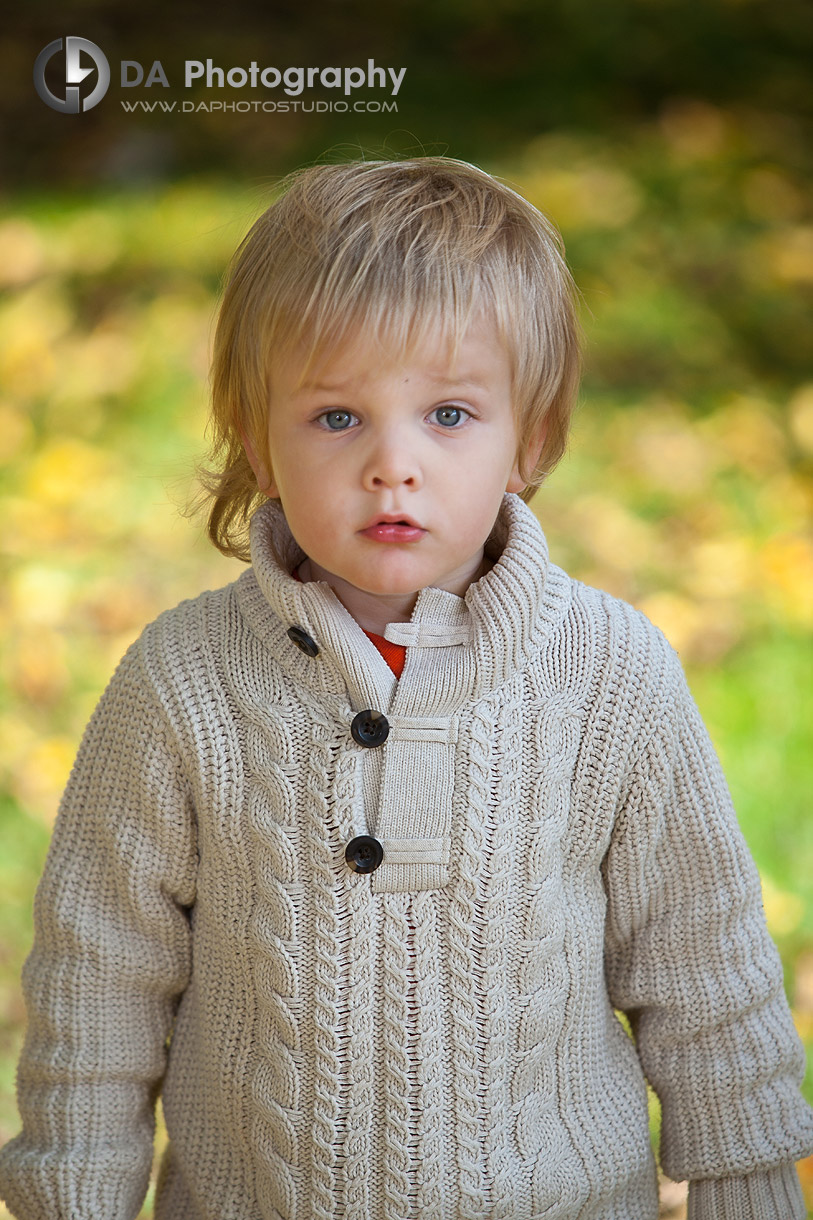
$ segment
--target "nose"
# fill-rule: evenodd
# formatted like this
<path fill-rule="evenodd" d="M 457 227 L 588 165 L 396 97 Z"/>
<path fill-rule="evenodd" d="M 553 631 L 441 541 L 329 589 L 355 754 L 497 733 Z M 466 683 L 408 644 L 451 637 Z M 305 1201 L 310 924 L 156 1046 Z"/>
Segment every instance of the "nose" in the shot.
<path fill-rule="evenodd" d="M 362 480 L 364 488 L 371 491 L 405 486 L 413 490 L 418 489 L 423 481 L 420 462 L 414 445 L 409 443 L 405 430 L 401 428 L 391 427 L 379 431 L 371 440 L 370 450 L 364 465 Z"/>

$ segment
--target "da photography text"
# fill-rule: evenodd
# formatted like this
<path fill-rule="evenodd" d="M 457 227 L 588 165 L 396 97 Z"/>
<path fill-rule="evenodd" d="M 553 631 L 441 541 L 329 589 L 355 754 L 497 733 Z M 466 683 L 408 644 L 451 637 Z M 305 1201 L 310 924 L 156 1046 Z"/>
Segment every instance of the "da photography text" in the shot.
<path fill-rule="evenodd" d="M 184 86 L 189 89 L 199 80 L 208 88 L 257 88 L 276 89 L 281 86 L 283 92 L 290 96 L 299 96 L 306 89 L 318 88 L 341 89 L 346 96 L 361 88 L 389 88 L 391 97 L 397 96 L 407 68 L 378 67 L 373 59 L 368 59 L 366 67 L 290 67 L 283 69 L 271 66 L 261 68 L 255 60 L 247 67 L 232 67 L 228 69 L 215 65 L 211 58 L 205 61 L 187 60 L 184 67 Z M 148 70 L 138 61 L 122 60 L 121 65 L 121 87 L 128 87 L 160 85 L 169 89 L 170 83 L 160 60 L 154 61 Z"/>
<path fill-rule="evenodd" d="M 223 67 L 209 58 L 205 60 L 185 60 L 182 85 L 186 89 L 228 90 L 257 89 L 277 92 L 278 100 L 195 103 L 185 101 L 179 109 L 183 113 L 203 108 L 222 111 L 256 109 L 282 111 L 307 107 L 301 95 L 310 90 L 334 90 L 340 92 L 341 100 L 310 104 L 315 108 L 334 110 L 398 110 L 394 100 L 401 88 L 407 69 L 379 66 L 369 57 L 364 66 L 341 67 L 262 66 L 254 59 L 246 66 Z M 54 40 L 41 50 L 34 64 L 34 85 L 39 98 L 53 109 L 66 113 L 80 113 L 95 107 L 107 93 L 111 79 L 110 65 L 104 51 L 89 40 L 75 35 Z M 119 63 L 119 82 L 122 89 L 171 89 L 170 77 L 159 58 L 148 64 L 132 59 L 121 59 Z M 175 111 L 176 102 L 121 102 L 125 109 Z M 359 90 L 385 91 L 385 100 L 353 98 Z"/>

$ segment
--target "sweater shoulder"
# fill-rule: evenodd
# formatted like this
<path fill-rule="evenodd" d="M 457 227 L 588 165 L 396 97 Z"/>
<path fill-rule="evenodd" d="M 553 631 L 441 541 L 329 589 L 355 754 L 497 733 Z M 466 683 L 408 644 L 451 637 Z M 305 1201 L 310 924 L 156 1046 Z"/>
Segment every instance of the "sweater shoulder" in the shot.
<path fill-rule="evenodd" d="M 175 654 L 193 656 L 210 643 L 213 634 L 226 642 L 229 636 L 228 622 L 237 616 L 237 586 L 247 573 L 243 577 L 218 589 L 207 589 L 193 598 L 187 598 L 162 612 L 146 625 L 132 646 L 147 665 L 152 660 L 171 658 Z"/>
<path fill-rule="evenodd" d="M 617 656 L 621 661 L 633 654 L 639 659 L 651 659 L 653 663 L 671 669 L 681 670 L 681 664 L 677 653 L 660 628 L 649 619 L 645 613 L 628 602 L 604 590 L 588 585 L 552 565 L 560 586 L 567 591 L 567 610 L 562 619 L 562 629 L 580 634 L 595 633 L 596 643 L 604 645 L 609 655 Z"/>
<path fill-rule="evenodd" d="M 235 642 L 240 637 L 240 616 L 236 599 L 237 581 L 217 589 L 205 591 L 164 611 L 144 627 L 123 658 L 113 679 L 135 681 L 149 686 L 158 702 L 166 707 L 181 695 L 188 696 L 209 684 L 213 669 L 220 669 L 220 657 L 236 647 Z"/>
<path fill-rule="evenodd" d="M 645 733 L 647 722 L 654 725 L 669 707 L 682 700 L 686 685 L 680 658 L 664 634 L 643 612 L 624 600 L 569 576 L 556 568 L 558 580 L 570 590 L 565 609 L 549 646 L 570 658 L 571 667 L 579 665 L 585 685 L 592 692 L 589 701 L 594 708 L 603 703 L 616 717 L 626 713 Z"/>

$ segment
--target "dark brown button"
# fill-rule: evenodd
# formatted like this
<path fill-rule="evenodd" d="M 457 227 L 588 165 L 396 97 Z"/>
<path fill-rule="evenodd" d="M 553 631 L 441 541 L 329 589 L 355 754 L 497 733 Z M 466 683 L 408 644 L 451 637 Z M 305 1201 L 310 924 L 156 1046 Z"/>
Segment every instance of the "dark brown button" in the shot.
<path fill-rule="evenodd" d="M 382 713 L 369 709 L 360 712 L 354 717 L 350 727 L 353 738 L 359 745 L 370 748 L 380 746 L 385 742 L 389 732 L 389 724 L 386 718 Z"/>
<path fill-rule="evenodd" d="M 368 835 L 362 835 L 354 838 L 347 844 L 345 851 L 345 858 L 347 863 L 352 870 L 359 873 L 370 873 L 379 867 L 383 860 L 383 847 L 377 839 Z"/>
<path fill-rule="evenodd" d="M 297 626 L 293 626 L 286 631 L 288 636 L 297 647 L 304 653 L 310 657 L 316 657 L 320 651 L 318 646 L 315 642 L 304 630 Z"/>

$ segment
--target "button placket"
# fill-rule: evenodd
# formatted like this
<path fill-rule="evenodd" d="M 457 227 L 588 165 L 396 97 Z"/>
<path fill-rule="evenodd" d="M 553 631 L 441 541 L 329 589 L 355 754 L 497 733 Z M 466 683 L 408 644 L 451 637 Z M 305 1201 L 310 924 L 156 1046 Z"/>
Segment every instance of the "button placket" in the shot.
<path fill-rule="evenodd" d="M 459 722 L 457 716 L 393 716 L 381 787 L 377 827 L 384 853 L 382 864 L 372 879 L 373 892 L 416 890 L 438 888 L 447 883 L 450 854 L 452 803 Z"/>
<path fill-rule="evenodd" d="M 351 735 L 356 744 L 366 749 L 374 749 L 383 745 L 389 736 L 390 730 L 389 722 L 384 714 L 376 710 L 368 708 L 356 713 L 350 724 Z M 354 837 L 347 844 L 345 850 L 345 859 L 349 868 L 358 873 L 365 874 L 374 872 L 383 862 L 384 850 L 380 841 L 372 835 L 362 834 Z"/>

